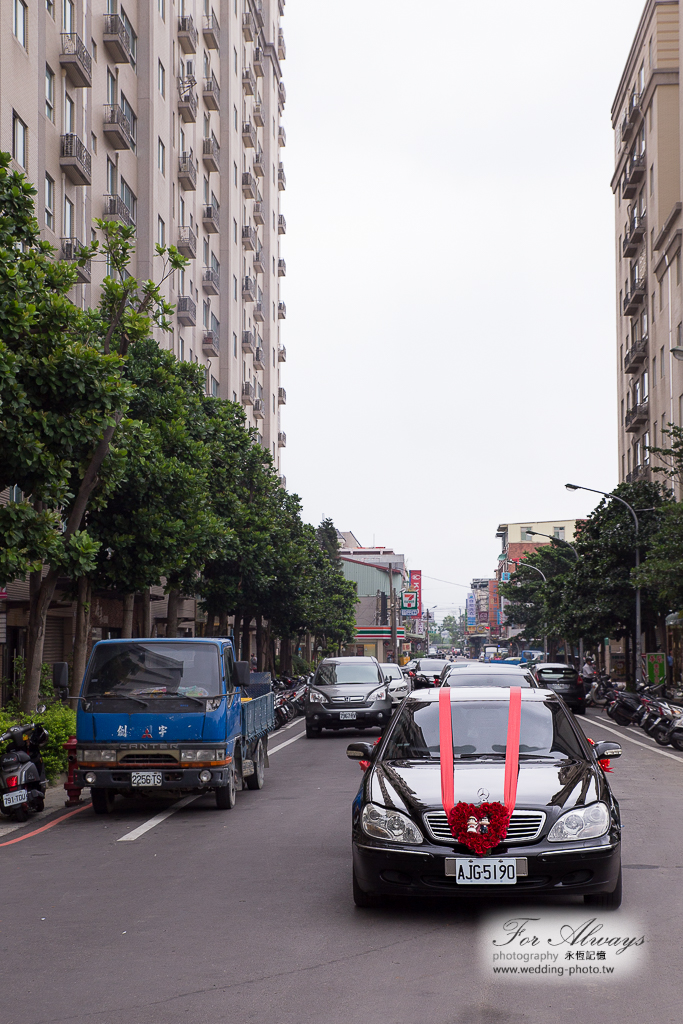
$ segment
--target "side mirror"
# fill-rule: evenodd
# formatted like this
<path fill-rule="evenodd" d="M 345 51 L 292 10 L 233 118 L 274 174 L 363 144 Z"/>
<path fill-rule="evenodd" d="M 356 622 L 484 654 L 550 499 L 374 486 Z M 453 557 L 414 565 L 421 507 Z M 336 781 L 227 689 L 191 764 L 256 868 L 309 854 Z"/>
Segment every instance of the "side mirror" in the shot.
<path fill-rule="evenodd" d="M 374 748 L 374 744 L 370 744 L 365 742 L 360 742 L 358 741 L 351 744 L 347 747 L 347 757 L 353 761 L 369 760 L 372 756 Z"/>
<path fill-rule="evenodd" d="M 235 664 L 235 669 L 237 684 L 240 688 L 245 688 L 249 686 L 250 678 L 250 665 L 248 661 L 237 661 Z"/>
<path fill-rule="evenodd" d="M 598 761 L 605 758 L 612 759 L 622 756 L 622 749 L 619 743 L 612 741 L 599 741 L 594 744 L 593 750 Z"/>

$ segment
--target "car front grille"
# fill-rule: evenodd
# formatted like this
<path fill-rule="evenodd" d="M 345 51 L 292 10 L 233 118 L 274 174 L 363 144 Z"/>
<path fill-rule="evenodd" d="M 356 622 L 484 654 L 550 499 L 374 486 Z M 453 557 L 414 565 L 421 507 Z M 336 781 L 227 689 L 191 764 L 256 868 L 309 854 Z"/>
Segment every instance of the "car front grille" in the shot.
<path fill-rule="evenodd" d="M 348 703 L 353 704 L 359 704 L 364 702 L 365 698 L 362 696 L 350 696 L 346 697 L 333 698 L 333 704 L 339 706 L 344 705 Z"/>
<path fill-rule="evenodd" d="M 512 815 L 505 842 L 514 843 L 533 842 L 540 836 L 546 817 L 545 811 L 514 810 Z M 424 816 L 426 826 L 431 838 L 438 842 L 446 842 L 452 845 L 455 841 L 448 824 L 445 811 L 428 811 Z"/>
<path fill-rule="evenodd" d="M 176 758 L 169 754 L 151 754 L 141 753 L 139 754 L 128 754 L 123 757 L 120 762 L 122 764 L 171 764 L 175 765 L 178 763 Z"/>

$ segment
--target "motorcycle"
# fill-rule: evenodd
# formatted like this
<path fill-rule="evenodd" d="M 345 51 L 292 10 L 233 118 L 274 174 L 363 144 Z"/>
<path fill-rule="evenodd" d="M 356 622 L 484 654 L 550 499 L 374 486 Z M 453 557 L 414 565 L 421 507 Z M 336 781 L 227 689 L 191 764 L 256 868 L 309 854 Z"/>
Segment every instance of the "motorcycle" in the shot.
<path fill-rule="evenodd" d="M 590 689 L 586 696 L 586 705 L 590 707 L 605 707 L 610 701 L 614 700 L 617 692 L 625 689 L 626 683 L 613 683 L 609 675 L 603 673 L 593 678 Z"/>
<path fill-rule="evenodd" d="M 45 771 L 40 751 L 48 743 L 49 733 L 41 724 L 32 724 L 11 726 L 0 738 L 0 742 L 10 741 L 9 746 L 0 757 L 0 812 L 21 822 L 27 821 L 30 811 L 39 812 L 44 809 L 44 799 L 47 786 Z"/>
<path fill-rule="evenodd" d="M 651 711 L 659 696 L 662 686 L 648 687 L 641 685 L 636 694 L 621 691 L 613 693 L 613 697 L 606 706 L 606 713 L 618 724 L 624 726 L 632 724 L 640 724 Z"/>

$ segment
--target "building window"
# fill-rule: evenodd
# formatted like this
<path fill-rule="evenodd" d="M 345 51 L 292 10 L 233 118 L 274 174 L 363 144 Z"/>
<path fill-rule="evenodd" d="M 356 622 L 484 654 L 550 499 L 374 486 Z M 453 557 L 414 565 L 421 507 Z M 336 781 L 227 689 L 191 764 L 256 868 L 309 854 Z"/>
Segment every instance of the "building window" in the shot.
<path fill-rule="evenodd" d="M 210 322 L 210 306 L 208 300 L 203 300 L 203 325 L 206 330 L 210 329 L 209 328 Z"/>
<path fill-rule="evenodd" d="M 238 72 L 238 66 L 237 51 L 235 47 L 234 49 L 234 72 L 236 76 Z"/>
<path fill-rule="evenodd" d="M 158 13 L 165 22 L 165 0 L 158 0 Z"/>
<path fill-rule="evenodd" d="M 234 243 L 237 244 L 238 238 L 237 228 L 237 224 L 236 219 L 233 219 L 233 227 Z"/>
<path fill-rule="evenodd" d="M 74 237 L 74 225 L 75 221 L 74 216 L 74 205 L 69 198 L 65 196 L 64 203 L 64 213 L 63 236 L 67 238 L 71 238 Z"/>
<path fill-rule="evenodd" d="M 22 0 L 13 0 L 13 33 L 19 43 L 27 50 L 28 24 L 28 11 L 26 3 Z"/>
<path fill-rule="evenodd" d="M 64 121 L 64 130 L 66 134 L 71 134 L 75 132 L 76 117 L 75 114 L 75 103 L 68 93 L 65 96 Z"/>
<path fill-rule="evenodd" d="M 183 335 L 179 335 L 179 358 L 182 362 L 184 359 L 184 340 L 182 336 Z"/>
<path fill-rule="evenodd" d="M 110 106 L 116 104 L 117 100 L 117 87 L 116 78 L 109 68 L 107 70 L 107 102 Z"/>
<path fill-rule="evenodd" d="M 664 353 L 664 348 L 663 345 L 660 349 L 660 379 L 664 377 L 665 370 Z"/>
<path fill-rule="evenodd" d="M 237 335 L 234 331 L 233 334 L 233 355 L 236 359 L 237 355 Z"/>
<path fill-rule="evenodd" d="M 656 385 L 656 364 L 657 358 L 656 356 L 657 355 L 653 356 L 652 364 L 653 386 L 654 388 Z"/>
<path fill-rule="evenodd" d="M 54 180 L 46 173 L 45 180 L 45 226 L 54 231 Z"/>
<path fill-rule="evenodd" d="M 136 153 L 137 123 L 137 118 L 132 107 L 123 94 L 121 94 L 121 107 L 124 114 L 129 122 L 131 130 L 131 138 L 132 142 L 131 149 Z"/>
<path fill-rule="evenodd" d="M 160 94 L 165 98 L 165 70 L 164 66 L 160 60 L 158 62 L 158 89 Z"/>
<path fill-rule="evenodd" d="M 210 251 L 209 242 L 208 238 L 203 238 L 203 262 L 205 267 L 208 267 L 210 263 Z"/>
<path fill-rule="evenodd" d="M 161 173 L 165 176 L 165 145 L 159 137 L 158 139 L 158 168 Z"/>
<path fill-rule="evenodd" d="M 642 450 L 643 465 L 648 467 L 649 463 L 649 448 L 650 444 L 649 437 L 649 433 L 647 432 L 643 435 L 642 442 L 643 447 Z"/>
<path fill-rule="evenodd" d="M 652 196 L 654 193 L 654 165 L 652 164 L 650 168 L 650 195 Z"/>
<path fill-rule="evenodd" d="M 136 207 L 137 201 L 136 197 L 125 180 L 126 179 L 121 178 L 120 195 L 130 214 L 134 223 L 136 220 Z"/>
<path fill-rule="evenodd" d="M 640 441 L 636 441 L 634 448 L 634 468 L 639 468 L 641 464 L 641 445 Z"/>
<path fill-rule="evenodd" d="M 236 187 L 238 183 L 237 165 L 234 161 L 234 183 Z"/>
<path fill-rule="evenodd" d="M 47 118 L 54 123 L 54 93 L 55 77 L 54 73 L 48 65 L 46 65 L 45 78 L 45 113 Z"/>
<path fill-rule="evenodd" d="M 91 38 L 91 52 L 93 61 L 97 64 L 97 45 L 94 39 Z"/>
<path fill-rule="evenodd" d="M 234 106 L 234 126 L 236 132 L 238 129 L 238 114 L 236 106 Z"/>
<path fill-rule="evenodd" d="M 94 154 L 98 153 L 97 152 L 97 137 L 95 133 L 91 132 L 91 149 Z"/>
<path fill-rule="evenodd" d="M 107 174 L 106 176 L 108 195 L 115 195 L 117 191 L 117 178 L 116 165 L 107 157 Z"/>
<path fill-rule="evenodd" d="M 63 0 L 62 5 L 62 18 L 63 32 L 71 34 L 75 31 L 74 26 L 75 21 L 74 14 L 74 5 L 73 0 Z"/>
<path fill-rule="evenodd" d="M 554 539 L 562 541 L 566 540 L 565 539 L 565 527 L 553 527 L 553 535 Z"/>
<path fill-rule="evenodd" d="M 165 244 L 165 223 L 161 216 L 158 216 L 158 244 L 163 247 Z"/>
<path fill-rule="evenodd" d="M 54 11 L 55 9 L 54 0 L 46 0 L 46 9 L 48 14 L 54 19 Z"/>
<path fill-rule="evenodd" d="M 530 528 L 524 527 L 520 527 L 521 542 L 529 542 L 534 541 L 530 531 Z"/>
<path fill-rule="evenodd" d="M 23 170 L 27 170 L 28 144 L 28 130 L 26 125 L 20 117 L 13 111 L 12 156 L 16 162 Z"/>
<path fill-rule="evenodd" d="M 235 275 L 233 275 L 233 294 L 234 300 L 237 300 L 238 296 L 237 283 L 237 279 Z"/>

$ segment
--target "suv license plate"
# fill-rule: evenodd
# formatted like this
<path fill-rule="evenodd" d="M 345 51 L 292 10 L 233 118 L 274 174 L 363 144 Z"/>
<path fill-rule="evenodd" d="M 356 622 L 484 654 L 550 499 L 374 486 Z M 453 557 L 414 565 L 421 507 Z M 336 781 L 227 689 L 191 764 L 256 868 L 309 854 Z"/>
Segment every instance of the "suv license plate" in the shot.
<path fill-rule="evenodd" d="M 455 878 L 457 884 L 515 884 L 517 879 L 517 859 L 487 859 L 453 858 L 455 865 Z M 447 870 L 446 874 L 454 874 Z"/>
<path fill-rule="evenodd" d="M 19 789 L 11 793 L 3 793 L 3 805 L 6 807 L 20 805 L 27 802 L 27 789 Z"/>
<path fill-rule="evenodd" d="M 340 720 L 355 720 L 357 716 L 355 711 L 341 711 L 340 714 Z"/>
<path fill-rule="evenodd" d="M 162 782 L 162 772 L 133 772 L 131 775 L 131 784 L 134 786 L 161 786 Z"/>

